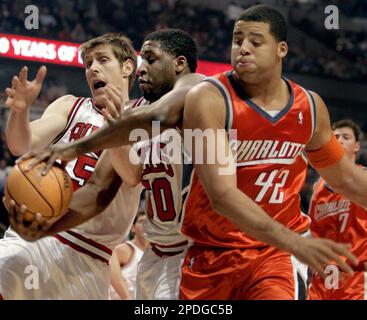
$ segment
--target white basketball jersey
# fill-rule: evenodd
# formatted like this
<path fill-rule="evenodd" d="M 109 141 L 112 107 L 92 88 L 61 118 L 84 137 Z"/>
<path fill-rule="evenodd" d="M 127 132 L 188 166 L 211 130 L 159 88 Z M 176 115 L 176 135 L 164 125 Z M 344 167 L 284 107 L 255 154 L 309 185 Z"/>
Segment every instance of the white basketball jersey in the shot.
<path fill-rule="evenodd" d="M 85 223 L 66 233 L 64 232 L 58 235 L 62 237 L 62 241 L 70 241 L 79 245 L 86 249 L 86 243 L 89 239 L 92 246 L 98 247 L 98 243 L 111 249 L 122 242 L 123 238 L 127 236 L 138 208 L 142 186 L 138 186 L 134 188 L 129 188 L 123 183 L 116 196 L 122 200 L 116 204 L 116 198 L 104 212 L 91 219 Z M 68 143 L 88 135 L 97 129 L 103 126 L 104 120 L 102 113 L 95 105 L 92 99 L 78 98 L 70 112 L 67 125 L 62 133 L 57 137 L 53 143 Z M 87 153 L 74 160 L 67 163 L 66 169 L 72 180 L 75 190 L 83 186 L 93 173 L 95 167 L 101 151 L 94 153 Z M 102 253 L 96 249 L 88 247 L 88 250 L 93 252 L 98 255 Z M 104 255 L 104 259 L 108 260 L 109 256 Z"/>
<path fill-rule="evenodd" d="M 145 252 L 138 247 L 131 241 L 126 241 L 125 243 L 131 246 L 133 250 L 133 253 L 131 258 L 129 262 L 121 268 L 121 272 L 123 276 L 126 281 L 128 289 L 131 294 L 131 296 L 134 296 L 135 283 L 138 269 L 138 264 L 142 257 L 144 253 Z"/>
<path fill-rule="evenodd" d="M 147 240 L 151 242 L 154 249 L 156 245 L 161 245 L 157 247 L 162 252 L 171 251 L 169 247 L 177 249 L 177 245 L 183 245 L 188 239 L 180 233 L 180 218 L 182 203 L 181 189 L 183 174 L 183 153 L 180 151 L 182 146 L 182 139 L 180 133 L 177 129 L 168 129 L 163 132 L 151 140 L 139 142 L 134 146 L 138 152 L 143 163 L 143 169 L 141 181 L 146 190 L 147 196 L 147 220 L 145 224 L 145 236 Z M 147 102 L 141 99 L 137 103 L 142 107 L 146 107 Z M 175 150 L 175 155 L 175 163 L 172 163 L 172 151 Z"/>

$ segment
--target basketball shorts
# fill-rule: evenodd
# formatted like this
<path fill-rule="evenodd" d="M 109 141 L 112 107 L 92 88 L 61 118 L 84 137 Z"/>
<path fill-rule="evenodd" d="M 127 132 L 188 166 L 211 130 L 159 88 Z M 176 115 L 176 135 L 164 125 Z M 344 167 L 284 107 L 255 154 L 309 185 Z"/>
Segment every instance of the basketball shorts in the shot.
<path fill-rule="evenodd" d="M 142 300 L 177 300 L 179 297 L 179 289 L 181 277 L 181 268 L 185 256 L 186 250 L 171 256 L 167 255 L 160 256 L 149 247 L 145 251 L 138 265 L 138 271 L 136 280 L 135 295 L 135 299 Z"/>
<path fill-rule="evenodd" d="M 307 274 L 307 267 L 289 254 L 269 246 L 257 249 L 229 249 L 202 247 L 193 245 L 188 251 L 183 264 L 180 288 L 180 298 L 187 300 L 197 299 L 228 300 L 292 300 L 305 298 Z"/>
<path fill-rule="evenodd" d="M 110 281 L 110 269 L 108 265 L 99 260 L 93 258 L 86 254 L 81 253 L 62 243 L 54 237 L 47 237 L 34 242 L 28 242 L 19 237 L 14 231 L 8 229 L 5 234 L 4 238 L 0 240 L 0 294 L 5 300 L 46 299 L 66 299 L 70 300 L 85 299 L 108 299 L 108 289 Z"/>

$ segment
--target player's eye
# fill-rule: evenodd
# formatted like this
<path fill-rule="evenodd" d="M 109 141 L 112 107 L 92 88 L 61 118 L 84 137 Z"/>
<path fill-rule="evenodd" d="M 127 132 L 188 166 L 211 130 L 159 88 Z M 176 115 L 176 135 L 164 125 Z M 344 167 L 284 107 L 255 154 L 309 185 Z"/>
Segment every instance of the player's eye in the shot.
<path fill-rule="evenodd" d="M 240 46 L 242 44 L 242 40 L 238 39 L 235 38 L 233 42 L 234 44 Z"/>

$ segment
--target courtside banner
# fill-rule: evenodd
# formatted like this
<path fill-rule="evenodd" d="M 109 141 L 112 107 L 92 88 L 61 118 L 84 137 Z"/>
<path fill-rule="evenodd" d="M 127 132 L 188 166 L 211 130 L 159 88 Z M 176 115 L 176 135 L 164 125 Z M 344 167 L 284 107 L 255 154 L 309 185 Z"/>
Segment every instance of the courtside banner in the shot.
<path fill-rule="evenodd" d="M 83 68 L 83 64 L 79 54 L 79 50 L 80 44 L 53 40 L 30 37 L 24 36 L 0 33 L 0 57 L 3 57 L 12 59 L 32 61 L 44 63 L 49 63 L 68 66 L 79 67 Z M 197 72 L 210 76 L 231 69 L 229 64 L 199 60 Z M 138 62 L 142 62 L 140 58 Z"/>

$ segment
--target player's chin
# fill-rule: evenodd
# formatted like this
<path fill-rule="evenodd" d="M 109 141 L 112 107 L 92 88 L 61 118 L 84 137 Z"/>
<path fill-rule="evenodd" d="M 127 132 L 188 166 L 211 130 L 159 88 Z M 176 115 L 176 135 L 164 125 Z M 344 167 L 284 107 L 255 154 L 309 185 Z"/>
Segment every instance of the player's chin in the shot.
<path fill-rule="evenodd" d="M 250 64 L 244 64 L 238 63 L 237 65 L 236 63 L 235 70 L 240 74 L 252 74 L 256 72 L 257 70 L 257 69 L 256 65 L 252 63 Z"/>
<path fill-rule="evenodd" d="M 101 105 L 103 101 L 104 93 L 98 89 L 97 91 L 93 91 L 93 99 L 97 105 Z"/>

